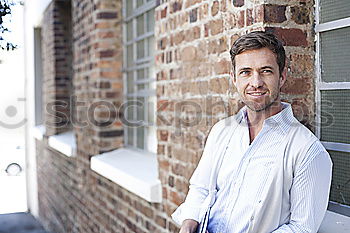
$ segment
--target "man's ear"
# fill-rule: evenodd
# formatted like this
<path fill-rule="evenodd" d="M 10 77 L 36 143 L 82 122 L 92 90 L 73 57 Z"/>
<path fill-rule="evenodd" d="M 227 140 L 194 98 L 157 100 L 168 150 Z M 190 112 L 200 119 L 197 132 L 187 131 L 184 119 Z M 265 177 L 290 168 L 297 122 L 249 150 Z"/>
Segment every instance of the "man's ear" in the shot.
<path fill-rule="evenodd" d="M 287 76 L 287 68 L 285 67 L 282 72 L 280 76 L 280 87 L 281 87 L 285 84 Z"/>
<path fill-rule="evenodd" d="M 230 71 L 230 76 L 232 81 L 235 86 L 236 86 L 236 78 L 233 70 Z"/>

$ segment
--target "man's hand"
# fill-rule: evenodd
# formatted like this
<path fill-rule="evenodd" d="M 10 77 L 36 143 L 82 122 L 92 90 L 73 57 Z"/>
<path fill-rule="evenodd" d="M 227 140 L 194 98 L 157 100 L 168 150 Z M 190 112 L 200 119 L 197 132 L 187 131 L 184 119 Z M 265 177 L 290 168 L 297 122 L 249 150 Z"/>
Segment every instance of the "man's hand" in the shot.
<path fill-rule="evenodd" d="M 195 233 L 198 226 L 199 225 L 197 221 L 191 219 L 188 219 L 184 220 L 180 229 L 180 232 L 178 233 Z"/>

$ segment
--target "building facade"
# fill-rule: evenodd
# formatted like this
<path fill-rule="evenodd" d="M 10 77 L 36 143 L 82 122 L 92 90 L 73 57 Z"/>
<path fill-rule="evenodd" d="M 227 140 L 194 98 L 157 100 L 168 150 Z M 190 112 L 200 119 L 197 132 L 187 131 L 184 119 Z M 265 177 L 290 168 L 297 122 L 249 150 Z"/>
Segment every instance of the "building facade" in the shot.
<path fill-rule="evenodd" d="M 33 148 L 28 150 L 29 172 L 29 207 L 48 229 L 54 232 L 178 232 L 179 228 L 169 216 L 184 199 L 188 191 L 188 181 L 201 156 L 207 135 L 215 122 L 237 112 L 242 106 L 238 99 L 238 95 L 230 79 L 231 64 L 229 50 L 234 41 L 241 35 L 256 30 L 272 31 L 284 42 L 288 60 L 288 75 L 286 84 L 282 88 L 282 100 L 291 103 L 296 117 L 321 138 L 331 155 L 334 165 L 330 208 L 320 232 L 341 232 L 341 228 L 337 231 L 336 220 L 349 225 L 350 186 L 349 151 L 350 74 L 346 68 L 349 64 L 350 43 L 346 36 L 350 29 L 350 4 L 345 1 L 337 0 L 334 5 L 322 0 L 182 0 L 53 0 L 49 1 L 37 1 L 46 7 L 38 12 L 39 19 L 26 27 L 34 39 L 34 48 L 30 50 L 34 57 L 32 61 L 27 61 L 27 66 L 36 66 L 27 71 L 30 84 L 27 98 L 30 99 L 28 145 Z M 31 6 L 26 6 L 29 20 Z"/>

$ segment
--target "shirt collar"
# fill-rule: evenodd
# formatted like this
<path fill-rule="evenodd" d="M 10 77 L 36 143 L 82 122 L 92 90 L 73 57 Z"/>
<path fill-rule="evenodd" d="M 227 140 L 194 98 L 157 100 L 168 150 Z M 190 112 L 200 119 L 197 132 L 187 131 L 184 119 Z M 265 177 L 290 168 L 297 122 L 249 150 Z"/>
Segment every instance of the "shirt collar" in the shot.
<path fill-rule="evenodd" d="M 278 113 L 266 119 L 265 119 L 263 127 L 266 127 L 275 128 L 279 130 L 284 134 L 286 134 L 292 125 L 295 124 L 296 120 L 293 114 L 293 111 L 291 106 L 289 103 L 281 102 L 282 106 L 282 110 Z M 239 121 L 241 125 L 247 126 L 247 108 L 245 105 L 240 111 L 238 114 L 239 116 L 240 121 Z"/>

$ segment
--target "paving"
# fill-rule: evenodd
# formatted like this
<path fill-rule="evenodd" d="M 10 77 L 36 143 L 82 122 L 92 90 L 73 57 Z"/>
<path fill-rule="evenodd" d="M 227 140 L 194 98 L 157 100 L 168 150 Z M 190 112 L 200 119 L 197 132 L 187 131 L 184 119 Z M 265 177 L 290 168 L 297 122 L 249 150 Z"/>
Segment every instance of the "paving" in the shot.
<path fill-rule="evenodd" d="M 50 233 L 46 231 L 45 231 L 41 224 L 29 213 L 14 213 L 10 214 L 0 214 L 0 233 Z"/>

